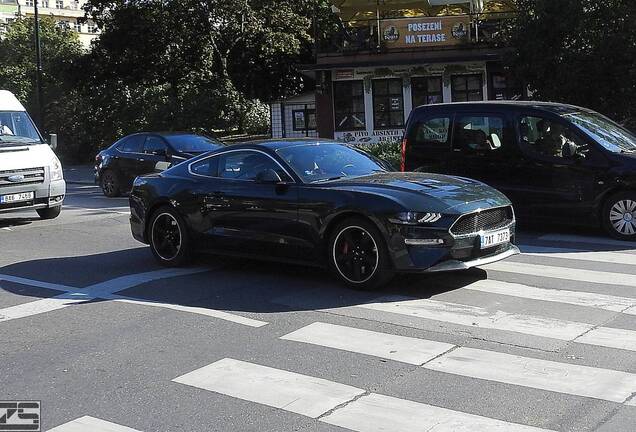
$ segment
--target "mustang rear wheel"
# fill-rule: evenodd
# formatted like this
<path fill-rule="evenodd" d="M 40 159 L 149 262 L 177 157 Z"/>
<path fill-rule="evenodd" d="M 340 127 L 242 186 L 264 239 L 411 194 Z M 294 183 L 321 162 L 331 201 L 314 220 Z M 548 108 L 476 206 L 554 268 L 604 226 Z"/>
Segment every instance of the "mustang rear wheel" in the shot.
<path fill-rule="evenodd" d="M 366 220 L 359 218 L 351 218 L 338 225 L 331 235 L 329 246 L 329 261 L 332 272 L 347 285 L 356 289 L 371 290 L 379 288 L 390 280 L 394 274 L 390 266 L 388 253 L 384 239 L 376 227 Z"/>
<path fill-rule="evenodd" d="M 617 193 L 609 198 L 604 205 L 602 219 L 605 230 L 612 236 L 621 240 L 636 241 L 636 192 L 627 191 Z"/>
<path fill-rule="evenodd" d="M 190 259 L 191 254 L 189 241 L 185 224 L 179 214 L 172 207 L 162 207 L 155 212 L 150 220 L 149 231 L 149 236 L 150 246 L 153 254 L 160 264 L 167 266 L 180 266 L 186 264 Z"/>

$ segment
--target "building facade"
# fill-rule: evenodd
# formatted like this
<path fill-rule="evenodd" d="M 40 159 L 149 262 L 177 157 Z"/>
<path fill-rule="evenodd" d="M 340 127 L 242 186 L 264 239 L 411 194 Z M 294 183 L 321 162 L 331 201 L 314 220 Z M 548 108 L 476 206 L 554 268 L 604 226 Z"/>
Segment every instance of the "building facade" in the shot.
<path fill-rule="evenodd" d="M 85 22 L 81 22 L 85 15 L 83 8 L 86 0 L 38 0 L 38 11 L 40 16 L 49 16 L 56 20 L 59 25 L 67 27 L 76 31 L 83 46 L 88 49 L 92 40 L 98 36 L 99 31 L 94 23 L 89 20 Z M 19 17 L 32 17 L 34 14 L 34 0 L 0 0 L 0 32 L 6 25 Z"/>
<path fill-rule="evenodd" d="M 317 134 L 322 137 L 363 144 L 399 140 L 411 110 L 417 106 L 436 103 L 504 99 L 521 99 L 526 95 L 523 87 L 510 76 L 502 65 L 502 58 L 509 49 L 496 46 L 494 40 L 504 23 L 515 15 L 509 2 L 480 0 L 403 0 L 370 2 L 363 0 L 332 0 L 341 31 L 332 38 L 317 45 L 316 63 L 304 66 L 305 71 L 316 77 L 315 106 Z"/>

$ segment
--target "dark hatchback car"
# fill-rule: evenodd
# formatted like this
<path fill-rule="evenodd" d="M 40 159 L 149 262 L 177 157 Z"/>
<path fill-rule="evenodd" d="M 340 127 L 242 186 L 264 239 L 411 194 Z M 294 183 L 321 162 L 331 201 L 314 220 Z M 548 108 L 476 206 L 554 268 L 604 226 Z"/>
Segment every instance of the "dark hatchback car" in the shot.
<path fill-rule="evenodd" d="M 169 132 L 167 133 L 139 133 L 127 136 L 117 141 L 110 147 L 102 151 L 96 156 L 95 177 L 95 182 L 100 185 L 104 194 L 109 197 L 115 197 L 130 190 L 134 179 L 140 175 L 162 171 L 198 155 L 224 147 L 223 143 L 214 139 L 201 135 L 179 132 Z"/>
<path fill-rule="evenodd" d="M 402 146 L 402 170 L 433 172 L 464 176 L 479 180 L 501 191 L 511 199 L 519 220 L 535 220 L 580 225 L 601 226 L 614 238 L 636 241 L 636 138 L 631 132 L 604 116 L 588 109 L 563 104 L 530 102 L 484 102 L 430 105 L 416 108 L 411 112 Z"/>
<path fill-rule="evenodd" d="M 500 260 L 519 252 L 514 243 L 514 213 L 509 201 L 504 195 L 480 182 L 464 178 L 432 174 L 395 172 L 367 153 L 341 143 L 309 140 L 269 141 L 237 145 L 202 156 L 161 173 L 137 178 L 130 195 L 132 233 L 136 239 L 150 245 L 155 258 L 163 265 L 182 265 L 198 250 L 227 255 L 256 257 L 328 267 L 345 283 L 356 288 L 371 289 L 381 286 L 396 272 L 426 272 L 460 270 Z"/>

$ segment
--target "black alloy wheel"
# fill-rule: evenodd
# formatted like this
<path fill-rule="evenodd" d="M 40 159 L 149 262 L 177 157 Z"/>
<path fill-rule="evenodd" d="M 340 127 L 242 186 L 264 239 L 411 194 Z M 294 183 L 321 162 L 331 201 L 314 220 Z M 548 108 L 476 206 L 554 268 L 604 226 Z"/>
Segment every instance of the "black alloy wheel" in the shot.
<path fill-rule="evenodd" d="M 154 213 L 150 221 L 149 228 L 149 237 L 152 253 L 161 265 L 174 267 L 183 265 L 190 261 L 190 250 L 189 241 L 186 228 L 179 214 L 172 207 L 162 207 Z"/>
<path fill-rule="evenodd" d="M 121 195 L 120 184 L 117 176 L 112 170 L 107 170 L 102 173 L 101 180 L 101 187 L 104 195 L 108 197 L 117 197 Z"/>
<path fill-rule="evenodd" d="M 388 254 L 384 240 L 378 230 L 369 222 L 363 219 L 353 218 L 347 220 L 336 227 L 331 236 L 329 250 L 329 260 L 331 269 L 338 278 L 351 287 L 362 290 L 371 290 L 379 288 L 390 280 L 393 276 L 393 272 L 390 267 Z"/>
<path fill-rule="evenodd" d="M 627 191 L 616 194 L 607 199 L 603 209 L 602 220 L 605 230 L 613 237 L 621 240 L 632 241 L 636 241 L 636 192 Z"/>

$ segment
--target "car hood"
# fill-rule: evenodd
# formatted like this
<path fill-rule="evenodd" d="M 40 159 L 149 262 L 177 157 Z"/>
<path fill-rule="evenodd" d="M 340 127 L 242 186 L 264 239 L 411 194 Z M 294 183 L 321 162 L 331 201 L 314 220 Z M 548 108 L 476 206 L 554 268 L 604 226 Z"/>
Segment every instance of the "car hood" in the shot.
<path fill-rule="evenodd" d="M 27 169 L 39 167 L 49 167 L 52 163 L 53 157 L 53 153 L 49 146 L 45 144 L 36 144 L 32 145 L 19 146 L 9 145 L 0 146 L 0 171 L 6 171 L 18 169 Z"/>
<path fill-rule="evenodd" d="M 439 212 L 453 210 L 453 212 L 462 213 L 482 208 L 510 205 L 510 201 L 502 193 L 487 185 L 478 181 L 466 178 L 428 173 L 405 173 L 392 172 L 388 173 L 380 173 L 352 179 L 342 179 L 332 183 L 333 187 L 381 194 L 401 201 L 402 205 L 414 211 L 435 211 Z"/>

